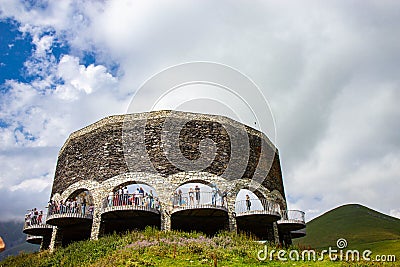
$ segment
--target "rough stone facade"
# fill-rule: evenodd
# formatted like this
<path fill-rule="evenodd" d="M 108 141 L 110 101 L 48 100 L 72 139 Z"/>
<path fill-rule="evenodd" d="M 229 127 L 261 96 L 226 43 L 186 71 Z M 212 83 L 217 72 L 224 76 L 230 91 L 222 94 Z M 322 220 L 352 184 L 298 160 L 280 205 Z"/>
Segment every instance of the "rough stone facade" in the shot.
<path fill-rule="evenodd" d="M 78 190 L 90 190 L 94 200 L 94 208 L 91 238 L 96 240 L 101 233 L 101 208 L 103 201 L 116 187 L 133 183 L 146 184 L 156 189 L 161 205 L 161 228 L 168 231 L 171 227 L 171 194 L 181 185 L 191 182 L 199 182 L 205 184 L 215 184 L 220 190 L 229 192 L 227 198 L 229 222 L 229 228 L 233 231 L 237 229 L 234 215 L 236 195 L 242 189 L 250 189 L 261 199 L 276 201 L 282 209 L 286 209 L 286 203 L 279 159 L 278 151 L 264 134 L 254 129 L 222 116 L 189 113 L 183 112 L 160 111 L 156 112 L 114 116 L 108 117 L 71 134 L 59 153 L 55 176 L 51 195 L 53 200 L 65 200 Z M 177 166 L 176 162 L 190 161 L 203 160 L 202 164 L 207 167 L 202 169 Z M 55 228 L 50 245 L 52 249 L 58 244 L 62 233 Z M 275 222 L 269 231 L 271 240 L 279 240 Z M 203 146 L 211 146 L 211 153 L 202 153 Z M 234 140 L 246 140 L 238 143 L 240 147 L 235 147 Z M 172 140 L 173 134 L 177 135 L 177 140 Z M 201 160 L 202 154 L 207 155 Z M 244 166 L 240 166 L 244 161 Z"/>
<path fill-rule="evenodd" d="M 168 123 L 168 131 L 179 132 L 179 140 L 180 154 L 190 161 L 196 159 L 200 154 L 199 145 L 203 139 L 211 139 L 215 144 L 217 148 L 211 163 L 203 171 L 218 175 L 230 180 L 241 178 L 253 178 L 256 172 L 261 178 L 257 180 L 270 191 L 278 190 L 283 197 L 284 192 L 278 151 L 264 134 L 254 129 L 222 116 L 189 113 L 183 112 L 160 111 L 156 112 L 124 115 L 108 117 L 71 134 L 60 151 L 52 190 L 52 194 L 61 193 L 70 185 L 81 180 L 94 180 L 101 182 L 123 173 L 139 171 L 160 174 L 165 177 L 183 171 L 170 162 L 178 153 L 166 155 L 165 148 L 171 145 L 168 140 L 161 142 L 161 136 L 166 134 L 166 123 Z M 242 139 L 243 128 L 246 132 L 248 140 L 249 156 L 246 160 L 244 173 L 239 169 L 234 169 L 225 175 L 228 163 L 232 160 L 231 156 L 241 156 L 247 147 L 235 147 L 236 151 L 232 151 L 231 139 Z M 139 153 L 130 153 L 124 150 L 124 138 L 128 141 L 143 141 L 144 145 L 139 142 L 132 142 L 132 147 L 125 147 L 125 150 L 130 149 L 145 148 L 149 161 L 134 157 Z M 138 151 L 141 156 L 144 151 Z M 234 176 L 239 173 L 240 177 Z M 232 134 L 229 136 L 227 130 Z M 145 126 L 142 130 L 140 126 Z M 131 136 L 126 136 L 127 132 Z M 265 151 L 261 152 L 262 147 Z"/>

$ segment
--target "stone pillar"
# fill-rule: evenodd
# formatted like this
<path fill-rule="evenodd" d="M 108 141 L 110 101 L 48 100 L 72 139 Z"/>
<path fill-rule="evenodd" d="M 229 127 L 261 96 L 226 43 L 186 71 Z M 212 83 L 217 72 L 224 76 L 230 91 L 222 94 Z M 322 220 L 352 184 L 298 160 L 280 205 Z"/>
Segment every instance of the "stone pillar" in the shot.
<path fill-rule="evenodd" d="M 274 231 L 273 223 L 270 223 L 266 225 L 267 239 L 270 242 L 275 242 L 275 238 Z"/>
<path fill-rule="evenodd" d="M 227 201 L 227 205 L 229 222 L 229 230 L 233 232 L 237 232 L 236 214 L 235 211 L 235 201 L 236 195 L 232 196 L 228 196 L 226 200 Z"/>
<path fill-rule="evenodd" d="M 57 248 L 62 246 L 63 234 L 63 232 L 61 228 L 57 227 L 53 227 L 52 236 L 51 235 L 50 247 L 49 245 L 50 252 L 52 252 Z"/>
<path fill-rule="evenodd" d="M 101 223 L 101 208 L 100 206 L 96 206 L 94 207 L 93 216 L 92 227 L 91 231 L 91 235 L 90 239 L 92 240 L 96 240 L 99 238 Z"/>
<path fill-rule="evenodd" d="M 111 189 L 104 187 L 98 186 L 98 187 L 94 189 L 91 191 L 94 202 L 94 205 L 93 216 L 91 234 L 90 239 L 92 240 L 96 240 L 99 238 L 101 225 L 101 215 L 103 204 L 103 199 L 107 197 L 108 193 Z"/>
<path fill-rule="evenodd" d="M 52 234 L 48 235 L 44 235 L 42 238 L 42 241 L 40 247 L 40 251 L 41 251 L 49 249 L 51 241 Z"/>
<path fill-rule="evenodd" d="M 166 231 L 172 230 L 171 229 L 171 220 L 172 204 L 170 200 L 171 195 L 173 191 L 174 186 L 176 186 L 169 182 L 165 184 L 167 185 L 162 188 L 159 184 L 155 190 L 157 191 L 160 204 L 161 208 L 161 230 Z"/>
<path fill-rule="evenodd" d="M 165 209 L 162 209 L 161 214 L 161 230 L 166 231 L 172 230 L 171 229 L 171 215 L 169 211 Z"/>
<path fill-rule="evenodd" d="M 279 232 L 277 222 L 273 222 L 274 239 L 274 243 L 277 244 L 279 244 L 280 240 L 279 242 Z"/>

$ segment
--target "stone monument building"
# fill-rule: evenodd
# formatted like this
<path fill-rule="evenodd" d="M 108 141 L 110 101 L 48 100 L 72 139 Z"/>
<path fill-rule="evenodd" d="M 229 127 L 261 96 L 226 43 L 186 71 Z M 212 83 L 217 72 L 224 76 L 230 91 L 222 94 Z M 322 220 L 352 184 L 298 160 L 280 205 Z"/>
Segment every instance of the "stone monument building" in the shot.
<path fill-rule="evenodd" d="M 107 117 L 71 134 L 59 152 L 57 165 L 45 223 L 25 223 L 24 232 L 28 234 L 27 241 L 33 243 L 41 243 L 43 248 L 53 249 L 83 239 L 96 239 L 105 234 L 154 226 L 164 230 L 174 229 L 187 231 L 196 230 L 211 235 L 221 230 L 226 230 L 249 233 L 261 239 L 291 245 L 291 239 L 305 235 L 304 211 L 288 211 L 284 189 L 278 150 L 265 134 L 248 126 L 223 116 L 171 111 L 156 111 L 154 112 L 120 115 Z M 135 192 L 128 191 L 129 186 L 136 186 Z"/>

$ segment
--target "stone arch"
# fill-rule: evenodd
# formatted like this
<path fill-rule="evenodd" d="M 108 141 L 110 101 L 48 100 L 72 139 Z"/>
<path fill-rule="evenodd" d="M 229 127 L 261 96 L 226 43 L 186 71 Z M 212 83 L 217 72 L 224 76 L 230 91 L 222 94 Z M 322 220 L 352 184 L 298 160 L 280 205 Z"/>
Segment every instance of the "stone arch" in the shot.
<path fill-rule="evenodd" d="M 226 190 L 229 186 L 230 184 L 228 180 L 220 176 L 211 173 L 205 172 L 181 172 L 179 173 L 168 176 L 168 180 L 170 180 L 174 187 L 173 191 L 174 190 L 179 187 L 186 184 L 191 183 L 201 183 L 207 185 L 215 184 L 220 190 Z"/>
<path fill-rule="evenodd" d="M 60 199 L 65 200 L 69 197 L 76 191 L 83 189 L 90 191 L 93 195 L 95 194 L 100 185 L 97 181 L 91 180 L 81 180 L 71 185 L 61 194 Z M 95 202 L 96 205 L 96 200 L 94 200 Z"/>
<path fill-rule="evenodd" d="M 270 199 L 274 201 L 279 204 L 281 210 L 286 210 L 287 208 L 287 203 L 286 201 L 278 190 L 274 190 L 267 195 L 268 199 Z"/>
<path fill-rule="evenodd" d="M 56 201 L 60 201 L 62 199 L 60 194 L 59 193 L 55 193 L 51 198 L 51 200 Z"/>
<path fill-rule="evenodd" d="M 115 187 L 125 184 L 137 183 L 141 184 L 145 184 L 155 189 L 158 195 L 160 195 L 159 190 L 161 190 L 164 183 L 165 178 L 159 175 L 153 173 L 141 172 L 130 172 L 115 176 L 106 180 L 101 183 L 101 187 L 100 194 L 102 199 L 106 198 L 111 190 L 112 192 Z"/>
<path fill-rule="evenodd" d="M 260 199 L 269 199 L 267 195 L 271 192 L 261 184 L 255 182 L 250 179 L 236 179 L 238 180 L 233 181 L 231 186 L 230 193 L 231 195 L 236 196 L 238 196 L 237 195 L 241 189 L 246 189 L 251 191 Z"/>

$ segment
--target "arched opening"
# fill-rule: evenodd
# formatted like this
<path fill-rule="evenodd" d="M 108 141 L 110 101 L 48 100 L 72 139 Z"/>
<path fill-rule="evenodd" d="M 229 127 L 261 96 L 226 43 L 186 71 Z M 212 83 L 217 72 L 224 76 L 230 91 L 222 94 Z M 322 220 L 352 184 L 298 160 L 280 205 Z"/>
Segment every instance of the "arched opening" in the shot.
<path fill-rule="evenodd" d="M 180 186 L 172 193 L 171 200 L 173 207 L 171 218 L 171 229 L 176 230 L 189 231 L 197 231 L 202 232 L 208 235 L 214 235 L 219 231 L 229 229 L 229 221 L 227 209 L 226 194 L 225 192 L 221 192 L 215 184 L 211 184 L 200 180 L 186 183 Z"/>
<path fill-rule="evenodd" d="M 273 222 L 277 221 L 280 217 L 279 212 L 279 205 L 272 201 L 266 200 L 264 196 L 260 192 L 256 191 L 253 192 L 247 189 L 241 189 L 237 195 L 235 203 L 235 209 L 237 228 L 238 231 L 255 237 L 261 240 L 274 241 L 274 235 Z"/>
<path fill-rule="evenodd" d="M 152 226 L 158 228 L 161 226 L 160 204 L 156 190 L 151 186 L 144 183 L 132 181 L 122 183 L 115 187 L 103 199 L 102 203 L 101 226 L 100 233 L 101 235 L 113 233 L 113 232 L 120 233 L 132 230 L 142 230 L 147 226 Z"/>
<path fill-rule="evenodd" d="M 83 240 L 89 239 L 91 234 L 92 222 L 94 207 L 94 202 L 93 197 L 90 191 L 84 188 L 79 188 L 72 193 L 64 200 L 56 201 L 52 201 L 49 206 L 49 215 L 47 219 L 47 223 L 58 227 L 58 231 L 62 232 L 62 245 L 65 246 L 73 242 Z"/>

